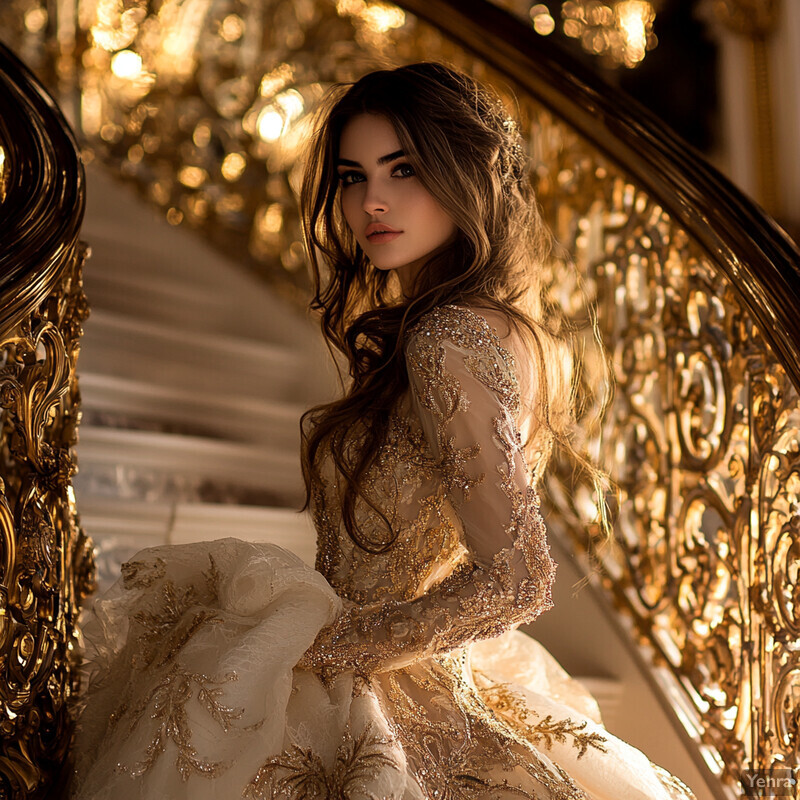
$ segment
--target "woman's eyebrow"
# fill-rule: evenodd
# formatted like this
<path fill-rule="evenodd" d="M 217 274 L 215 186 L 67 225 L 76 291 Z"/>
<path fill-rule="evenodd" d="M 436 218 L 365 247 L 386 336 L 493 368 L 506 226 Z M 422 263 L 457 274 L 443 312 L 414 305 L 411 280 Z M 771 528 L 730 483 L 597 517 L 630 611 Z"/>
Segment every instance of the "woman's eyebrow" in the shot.
<path fill-rule="evenodd" d="M 402 149 L 378 158 L 377 163 L 380 166 L 395 160 L 406 155 Z M 359 162 L 341 158 L 337 159 L 337 166 L 347 166 L 362 167 Z"/>

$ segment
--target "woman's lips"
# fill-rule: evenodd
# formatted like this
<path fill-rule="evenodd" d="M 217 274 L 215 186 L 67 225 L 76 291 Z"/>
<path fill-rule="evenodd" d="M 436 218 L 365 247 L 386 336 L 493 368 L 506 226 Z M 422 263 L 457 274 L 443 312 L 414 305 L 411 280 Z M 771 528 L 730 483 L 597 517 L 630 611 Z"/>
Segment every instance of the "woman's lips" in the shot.
<path fill-rule="evenodd" d="M 388 231 L 384 232 L 378 232 L 368 235 L 367 238 L 370 243 L 375 244 L 385 243 L 391 241 L 401 235 L 401 231 Z"/>
<path fill-rule="evenodd" d="M 368 224 L 365 231 L 368 242 L 376 244 L 385 243 L 391 241 L 401 234 L 403 231 L 394 228 L 384 222 L 373 221 Z"/>

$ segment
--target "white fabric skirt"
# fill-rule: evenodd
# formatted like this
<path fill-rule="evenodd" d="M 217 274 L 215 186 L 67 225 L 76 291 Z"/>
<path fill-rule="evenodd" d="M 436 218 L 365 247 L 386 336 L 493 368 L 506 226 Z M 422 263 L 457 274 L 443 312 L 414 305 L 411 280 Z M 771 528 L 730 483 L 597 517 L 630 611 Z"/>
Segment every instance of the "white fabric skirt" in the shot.
<path fill-rule="evenodd" d="M 73 747 L 73 765 L 69 795 L 74 800 L 221 800 L 277 798 L 335 800 L 426 800 L 433 797 L 409 766 L 385 693 L 345 672 L 327 687 L 312 673 L 294 668 L 319 631 L 341 612 L 341 602 L 324 577 L 278 546 L 227 540 L 147 549 L 123 567 L 123 576 L 106 594 L 96 600 L 84 626 L 86 649 L 83 707 Z M 593 800 L 663 800 L 693 796 L 678 781 L 652 765 L 642 753 L 604 730 L 595 701 L 534 639 L 515 631 L 468 647 L 469 667 L 478 680 L 511 690 L 536 719 L 567 720 L 603 740 L 602 747 L 580 748 L 571 736 L 538 737 L 535 743 L 536 760 L 571 778 L 575 788 L 559 793 L 542 791 L 474 794 L 474 798 L 534 797 L 587 797 Z M 440 798 L 448 798 L 448 787 L 442 785 Z"/>

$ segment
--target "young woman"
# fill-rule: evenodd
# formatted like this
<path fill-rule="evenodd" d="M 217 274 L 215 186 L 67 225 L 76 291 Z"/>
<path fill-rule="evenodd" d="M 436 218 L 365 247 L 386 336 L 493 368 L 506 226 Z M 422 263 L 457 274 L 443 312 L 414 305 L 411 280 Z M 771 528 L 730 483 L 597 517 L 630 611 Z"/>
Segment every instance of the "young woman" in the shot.
<path fill-rule="evenodd" d="M 318 537 L 317 572 L 279 548 L 231 540 L 145 551 L 125 565 L 119 585 L 95 603 L 95 617 L 85 631 L 96 650 L 90 661 L 93 678 L 75 747 L 74 798 L 371 798 L 375 800 L 586 798 L 597 800 L 692 798 L 685 786 L 602 728 L 596 702 L 535 641 L 514 629 L 550 608 L 553 573 L 536 487 L 554 444 L 570 450 L 574 405 L 572 351 L 542 304 L 536 279 L 543 238 L 529 183 L 519 133 L 498 99 L 466 76 L 441 65 L 424 63 L 371 74 L 331 94 L 312 141 L 302 194 L 302 212 L 323 332 L 330 346 L 345 357 L 350 373 L 343 398 L 304 415 L 303 469 Z"/>

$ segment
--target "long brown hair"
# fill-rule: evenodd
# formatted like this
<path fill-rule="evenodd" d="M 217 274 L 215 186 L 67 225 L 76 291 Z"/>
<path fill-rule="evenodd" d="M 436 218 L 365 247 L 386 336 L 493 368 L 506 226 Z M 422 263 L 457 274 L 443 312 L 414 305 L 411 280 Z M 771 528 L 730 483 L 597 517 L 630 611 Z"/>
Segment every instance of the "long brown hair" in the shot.
<path fill-rule="evenodd" d="M 437 63 L 426 62 L 369 73 L 353 84 L 334 86 L 321 109 L 310 146 L 301 192 L 301 215 L 314 286 L 311 309 L 320 313 L 321 329 L 330 350 L 346 357 L 350 380 L 341 399 L 311 408 L 302 417 L 302 464 L 308 508 L 324 451 L 329 452 L 343 485 L 342 520 L 351 538 L 362 548 L 378 553 L 390 546 L 397 536 L 386 518 L 387 535 L 374 542 L 358 530 L 354 506 L 359 497 L 383 517 L 365 492 L 364 479 L 385 438 L 392 408 L 409 385 L 403 349 L 406 332 L 427 312 L 446 303 L 500 310 L 522 337 L 538 367 L 533 428 L 546 433 L 545 449 L 558 442 L 579 464 L 588 464 L 573 448 L 578 379 L 575 346 L 558 310 L 543 303 L 539 274 L 550 245 L 535 202 L 520 132 L 496 95 L 466 75 Z M 458 230 L 454 242 L 431 255 L 417 276 L 409 298 L 402 296 L 396 276 L 372 266 L 343 218 L 336 165 L 342 130 L 351 119 L 365 113 L 384 116 L 393 126 L 406 157 L 422 184 L 453 220 Z M 353 449 L 348 433 L 358 428 L 359 446 Z"/>

